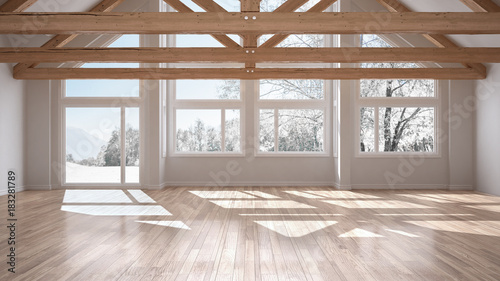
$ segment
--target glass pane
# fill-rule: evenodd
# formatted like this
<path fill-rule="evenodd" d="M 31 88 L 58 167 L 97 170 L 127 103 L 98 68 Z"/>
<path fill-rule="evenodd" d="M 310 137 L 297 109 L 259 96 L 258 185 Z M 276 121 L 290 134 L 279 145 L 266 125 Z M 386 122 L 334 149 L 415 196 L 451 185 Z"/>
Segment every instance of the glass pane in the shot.
<path fill-rule="evenodd" d="M 176 151 L 183 152 L 208 152 L 221 151 L 221 110 L 176 110 Z"/>
<path fill-rule="evenodd" d="M 240 136 L 240 110 L 225 110 L 225 151 L 237 152 L 241 151 Z"/>
<path fill-rule="evenodd" d="M 259 132 L 260 142 L 260 146 L 259 150 L 265 152 L 273 152 L 275 149 L 275 138 L 274 115 L 274 110 L 270 110 L 266 109 L 267 110 L 260 110 L 260 128 Z"/>
<path fill-rule="evenodd" d="M 222 7 L 227 11 L 232 12 L 239 12 L 240 10 L 240 1 L 238 0 L 214 0 L 214 2 L 215 2 Z M 192 10 L 195 12 L 205 12 L 205 10 L 198 5 L 192 1 L 188 0 L 183 0 L 179 1 L 181 2 L 187 6 Z"/>
<path fill-rule="evenodd" d="M 125 183 L 139 183 L 140 151 L 139 111 L 139 108 L 125 108 L 125 135 L 126 164 L 125 179 Z"/>
<path fill-rule="evenodd" d="M 226 47 L 215 39 L 209 35 L 187 34 L 180 34 L 176 36 L 176 47 Z M 236 43 L 240 43 L 240 36 L 232 34 L 227 35 Z"/>
<path fill-rule="evenodd" d="M 214 0 L 214 2 L 215 2 L 221 6 L 227 11 L 232 12 L 238 12 L 240 11 L 240 7 L 241 5 L 240 0 Z"/>
<path fill-rule="evenodd" d="M 66 80 L 66 96 L 69 97 L 139 97 L 140 91 L 140 80 Z"/>
<path fill-rule="evenodd" d="M 361 97 L 435 97 L 435 80 L 360 80 L 360 91 Z"/>
<path fill-rule="evenodd" d="M 434 152 L 435 139 L 434 108 L 418 107 L 388 107 L 379 109 L 379 151 L 394 152 Z"/>
<path fill-rule="evenodd" d="M 127 34 L 125 35 L 121 35 L 118 39 L 107 47 L 114 48 L 140 47 L 140 36 L 137 34 Z M 85 68 L 139 68 L 141 64 L 137 63 L 87 63 L 80 67 Z"/>
<path fill-rule="evenodd" d="M 122 35 L 116 40 L 111 44 L 107 47 L 116 48 L 137 47 L 140 47 L 140 35 L 136 34 L 124 34 L 126 35 Z"/>
<path fill-rule="evenodd" d="M 361 47 L 376 48 L 392 48 L 393 46 L 388 43 L 378 36 L 373 34 L 365 34 L 360 36 L 360 43 Z M 421 67 L 414 63 L 389 63 L 371 62 L 366 63 L 361 63 L 361 67 L 366 68 L 416 68 Z"/>
<path fill-rule="evenodd" d="M 323 142 L 324 130 L 323 126 L 324 122 L 324 110 L 279 110 L 278 122 L 279 130 L 279 144 L 278 151 L 324 151 Z"/>
<path fill-rule="evenodd" d="M 66 108 L 66 183 L 121 183 L 121 170 L 120 168 L 121 160 L 120 125 L 121 113 L 120 108 Z"/>
<path fill-rule="evenodd" d="M 360 37 L 360 43 L 361 47 L 376 48 L 378 47 L 383 48 L 389 48 L 393 47 L 388 43 L 378 36 L 373 34 L 361 34 Z"/>
<path fill-rule="evenodd" d="M 278 99 L 280 100 L 285 99 L 308 100 L 324 99 L 324 84 L 323 80 L 260 80 L 260 99 Z"/>
<path fill-rule="evenodd" d="M 282 41 L 275 47 L 306 47 L 317 48 L 324 47 L 324 41 L 325 35 L 317 34 L 292 34 Z M 266 42 L 270 38 L 274 36 L 270 34 L 263 34 L 259 39 L 259 46 Z"/>
<path fill-rule="evenodd" d="M 375 128 L 374 126 L 375 122 L 374 107 L 364 107 L 360 109 L 361 116 L 360 119 L 360 152 L 375 152 Z"/>
<path fill-rule="evenodd" d="M 286 2 L 286 0 L 262 0 L 260 3 L 260 10 L 263 12 L 271 12 L 275 10 L 282 4 Z M 319 0 L 310 0 L 295 11 L 298 12 L 305 12 L 319 2 Z"/>
<path fill-rule="evenodd" d="M 176 80 L 176 98 L 179 99 L 240 99 L 240 80 Z"/>

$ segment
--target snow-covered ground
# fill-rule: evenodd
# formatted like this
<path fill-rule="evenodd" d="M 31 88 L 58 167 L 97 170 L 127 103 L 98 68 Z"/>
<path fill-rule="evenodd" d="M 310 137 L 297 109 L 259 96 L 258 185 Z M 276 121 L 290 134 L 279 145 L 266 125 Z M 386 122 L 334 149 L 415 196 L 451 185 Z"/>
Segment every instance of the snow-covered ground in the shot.
<path fill-rule="evenodd" d="M 66 162 L 66 183 L 120 183 L 120 167 L 92 167 Z M 125 175 L 126 177 L 126 183 L 139 183 L 139 167 L 126 167 Z"/>

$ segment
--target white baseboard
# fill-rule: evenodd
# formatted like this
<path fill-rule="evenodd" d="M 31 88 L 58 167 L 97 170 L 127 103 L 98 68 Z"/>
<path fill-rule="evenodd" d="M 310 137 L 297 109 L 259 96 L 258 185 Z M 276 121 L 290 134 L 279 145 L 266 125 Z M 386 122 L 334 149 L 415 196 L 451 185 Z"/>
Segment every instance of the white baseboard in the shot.
<path fill-rule="evenodd" d="M 395 185 L 383 184 L 351 184 L 352 190 L 362 190 L 360 189 L 369 190 L 413 190 L 411 189 L 420 190 L 445 190 L 449 189 L 447 185 L 439 184 L 399 184 Z"/>
<path fill-rule="evenodd" d="M 337 183 L 334 183 L 334 186 L 337 190 L 346 191 L 352 190 L 352 186 L 350 185 L 341 185 Z"/>
<path fill-rule="evenodd" d="M 20 187 L 16 187 L 15 189 L 16 193 L 21 192 L 26 190 L 25 187 L 21 186 Z M 7 189 L 3 189 L 1 190 L 0 191 L 0 196 L 3 196 L 8 194 L 8 190 Z"/>
<path fill-rule="evenodd" d="M 233 186 L 238 187 L 249 187 L 272 186 L 280 187 L 281 186 L 295 186 L 293 187 L 304 186 L 332 187 L 338 190 L 385 190 L 409 190 L 413 189 L 418 190 L 441 190 L 464 191 L 472 191 L 474 190 L 473 186 L 467 185 L 453 185 L 431 184 L 401 184 L 397 185 L 377 184 L 363 184 L 341 185 L 336 183 L 324 182 L 238 182 L 220 185 L 214 182 L 166 182 L 160 185 L 144 185 L 136 187 L 117 186 L 113 187 L 107 186 L 65 186 L 54 188 L 55 189 L 131 189 L 156 190 L 160 190 L 167 187 L 206 187 L 214 187 L 218 186 L 225 187 L 229 187 Z M 50 184 L 45 186 L 32 186 L 16 187 L 16 192 L 27 191 L 32 190 L 36 191 L 47 190 L 54 190 Z M 7 190 L 0 190 L 0 196 L 7 194 Z"/>
<path fill-rule="evenodd" d="M 258 182 L 254 181 L 246 182 L 232 182 L 225 184 L 218 184 L 215 182 L 209 182 L 203 181 L 201 182 L 166 182 L 162 184 L 163 188 L 175 186 L 190 187 L 214 187 L 218 186 L 223 187 L 253 187 L 270 186 L 274 187 L 289 186 L 311 186 L 330 187 L 334 187 L 333 183 L 329 182 L 285 182 L 281 181 L 273 182 Z"/>
<path fill-rule="evenodd" d="M 52 190 L 52 186 L 50 185 L 41 185 L 37 186 L 25 186 L 25 190 Z"/>
<path fill-rule="evenodd" d="M 474 187 L 470 185 L 449 185 L 448 188 L 449 190 L 456 191 L 473 191 L 474 189 Z"/>
<path fill-rule="evenodd" d="M 159 190 L 163 189 L 164 185 L 145 185 L 141 187 L 141 189 L 148 190 Z"/>

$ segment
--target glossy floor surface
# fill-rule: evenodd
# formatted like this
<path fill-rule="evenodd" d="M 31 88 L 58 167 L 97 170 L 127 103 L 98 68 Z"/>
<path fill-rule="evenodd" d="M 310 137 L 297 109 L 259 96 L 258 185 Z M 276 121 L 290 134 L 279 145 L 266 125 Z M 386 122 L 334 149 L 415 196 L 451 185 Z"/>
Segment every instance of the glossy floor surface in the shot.
<path fill-rule="evenodd" d="M 169 188 L 161 191 L 121 190 L 86 190 L 30 191 L 18 193 L 16 200 L 16 261 L 15 274 L 8 272 L 7 256 L 10 252 L 6 241 L 11 232 L 5 227 L 7 220 L 7 196 L 0 197 L 0 210 L 2 225 L 0 232 L 0 280 L 315 280 L 500 280 L 500 198 L 471 192 L 429 191 L 339 191 L 321 187 L 194 188 Z"/>

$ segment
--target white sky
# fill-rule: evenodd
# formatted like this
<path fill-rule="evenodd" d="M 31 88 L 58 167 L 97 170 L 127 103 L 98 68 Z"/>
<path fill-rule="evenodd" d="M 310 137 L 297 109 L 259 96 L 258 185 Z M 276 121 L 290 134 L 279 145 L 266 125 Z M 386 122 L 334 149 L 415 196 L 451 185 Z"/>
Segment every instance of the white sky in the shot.
<path fill-rule="evenodd" d="M 108 141 L 113 130 L 120 127 L 121 121 L 120 123 L 121 112 L 120 108 L 66 108 L 66 128 L 70 127 L 79 128 L 96 137 L 105 141 Z M 125 115 L 125 119 L 126 123 L 137 129 L 139 128 L 139 108 L 126 108 Z"/>
<path fill-rule="evenodd" d="M 186 130 L 190 128 L 189 127 L 194 125 L 196 120 L 200 119 L 207 125 L 211 126 L 215 128 L 220 128 L 221 124 L 221 110 L 215 109 L 217 110 L 177 110 L 176 121 L 176 129 L 182 129 Z"/>

